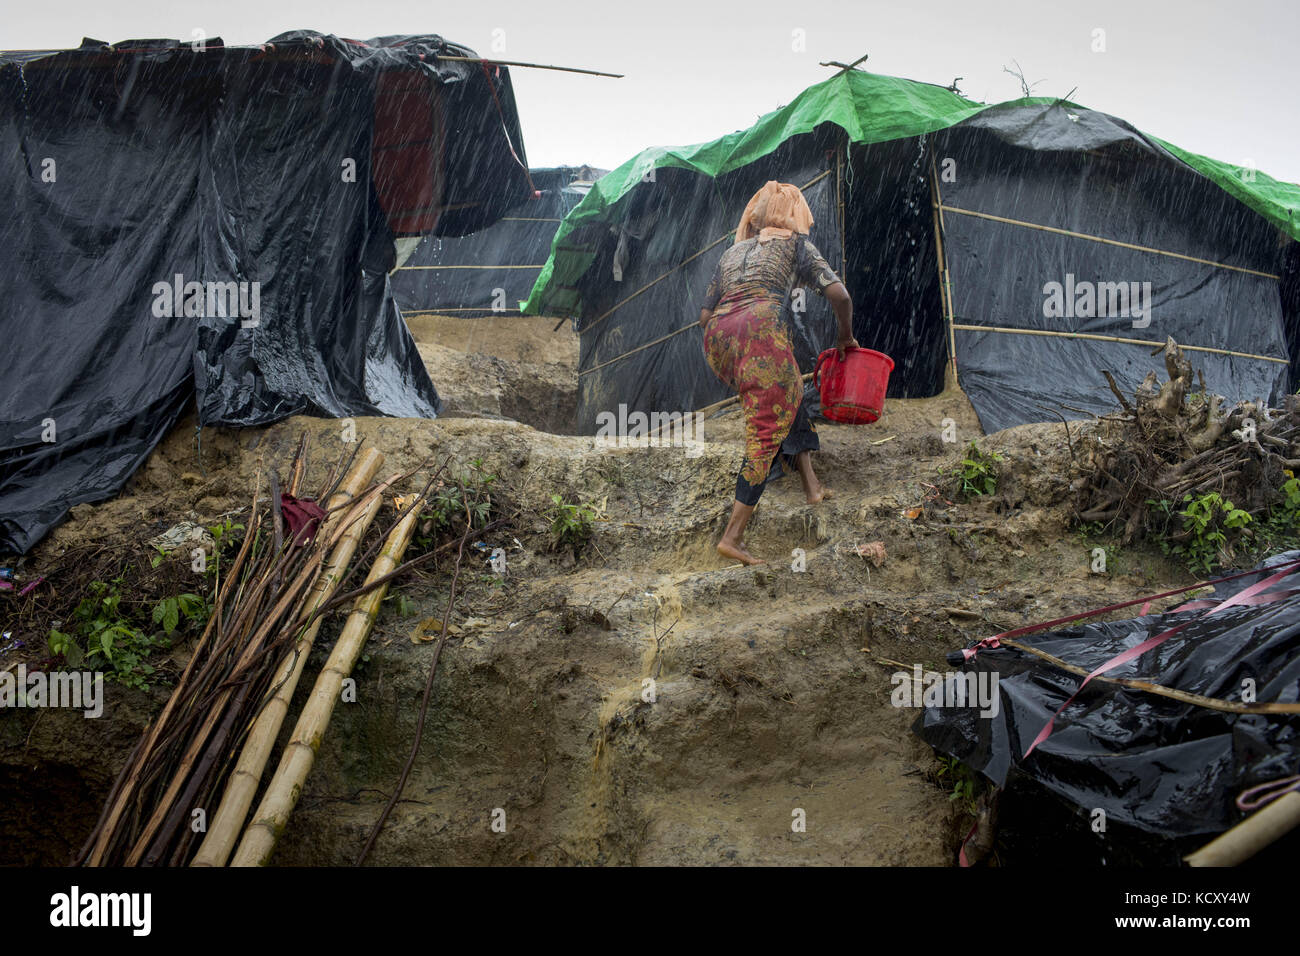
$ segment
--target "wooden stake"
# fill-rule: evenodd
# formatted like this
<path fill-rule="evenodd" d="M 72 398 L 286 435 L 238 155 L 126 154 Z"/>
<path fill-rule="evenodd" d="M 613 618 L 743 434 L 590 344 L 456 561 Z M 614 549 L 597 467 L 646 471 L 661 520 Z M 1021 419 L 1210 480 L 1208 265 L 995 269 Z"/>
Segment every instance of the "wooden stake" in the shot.
<path fill-rule="evenodd" d="M 225 866 L 243 827 L 270 754 L 323 619 L 319 616 L 309 625 L 297 644 L 296 653 L 287 657 L 277 672 L 273 685 L 278 688 L 254 722 L 206 836 L 191 864 L 195 866 Z M 382 496 L 376 493 L 366 501 L 357 520 L 353 521 L 332 551 L 327 566 L 304 602 L 305 613 L 311 613 L 333 595 L 354 554 L 380 507 Z M 329 535 L 352 513 L 343 507 L 370 484 L 384 460 L 383 454 L 371 448 L 366 450 L 327 505 L 326 510 L 332 513 L 319 533 Z"/>
<path fill-rule="evenodd" d="M 954 312 L 952 301 L 950 277 L 945 259 L 942 237 L 944 225 L 942 217 L 942 201 L 933 150 L 934 137 L 931 137 L 931 182 L 933 194 L 934 226 L 938 272 L 940 281 L 941 308 L 944 312 L 948 331 L 949 366 L 945 376 L 945 390 L 957 387 L 957 366 L 955 346 Z"/>
<path fill-rule="evenodd" d="M 384 584 L 358 598 L 340 636 L 315 684 L 274 775 L 231 861 L 232 866 L 266 865 L 297 801 L 314 762 L 314 758 L 341 693 L 343 681 L 349 676 L 371 630 L 389 585 Z M 399 565 L 419 519 L 421 499 L 416 495 L 408 507 L 406 516 L 395 526 L 367 575 L 367 583 L 383 577 Z"/>

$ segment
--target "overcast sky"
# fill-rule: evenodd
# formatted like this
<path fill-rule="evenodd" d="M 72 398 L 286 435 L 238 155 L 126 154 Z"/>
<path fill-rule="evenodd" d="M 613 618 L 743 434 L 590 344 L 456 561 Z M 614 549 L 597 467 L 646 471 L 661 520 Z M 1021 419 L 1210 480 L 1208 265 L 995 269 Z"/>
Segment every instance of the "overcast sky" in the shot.
<path fill-rule="evenodd" d="M 308 28 L 358 39 L 401 33 L 438 33 L 488 56 L 626 73 L 618 80 L 523 69 L 512 71 L 530 165 L 584 164 L 612 168 L 646 146 L 694 144 L 746 126 L 830 73 L 819 60 L 848 61 L 868 52 L 867 70 L 946 85 L 959 76 L 963 94 L 990 103 L 1020 96 L 1020 82 L 1002 69 L 1017 61 L 1036 95 L 1070 96 L 1077 103 L 1124 118 L 1139 128 L 1188 149 L 1242 165 L 1248 161 L 1277 178 L 1300 183 L 1300 109 L 1297 74 L 1300 3 L 1295 0 L 1098 0 L 1094 2 L 938 0 L 886 3 L 869 0 L 802 0 L 599 2 L 372 0 L 65 0 L 55 3 L 4 1 L 0 49 L 72 48 L 85 36 L 112 42 L 141 37 L 191 38 L 196 28 L 231 43 L 257 43 L 289 29 Z"/>

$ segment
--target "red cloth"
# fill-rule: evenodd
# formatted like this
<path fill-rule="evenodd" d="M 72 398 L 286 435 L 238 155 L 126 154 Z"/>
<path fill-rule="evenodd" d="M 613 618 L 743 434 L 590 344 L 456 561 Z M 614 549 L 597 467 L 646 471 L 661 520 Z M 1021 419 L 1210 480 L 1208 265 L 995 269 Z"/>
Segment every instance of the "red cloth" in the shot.
<path fill-rule="evenodd" d="M 309 543 L 326 513 L 311 499 L 298 499 L 286 494 L 281 494 L 281 510 L 284 518 L 290 529 L 293 544 L 299 546 Z"/>

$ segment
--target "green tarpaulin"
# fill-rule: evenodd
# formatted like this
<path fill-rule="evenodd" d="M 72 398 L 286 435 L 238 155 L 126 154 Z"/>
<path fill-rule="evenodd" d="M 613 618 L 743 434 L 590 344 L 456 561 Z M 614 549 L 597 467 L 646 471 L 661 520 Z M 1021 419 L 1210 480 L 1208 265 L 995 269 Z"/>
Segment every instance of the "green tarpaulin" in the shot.
<path fill-rule="evenodd" d="M 941 86 L 854 70 L 840 74 L 804 90 L 791 103 L 762 117 L 754 126 L 707 143 L 683 147 L 646 149 L 601 179 L 558 228 L 549 257 L 521 311 L 527 314 L 578 317 L 582 306 L 576 284 L 592 262 L 596 250 L 574 235 L 587 226 L 618 221 L 617 206 L 653 169 L 682 168 L 713 178 L 748 164 L 774 151 L 785 141 L 829 122 L 842 128 L 854 144 L 870 144 L 911 137 L 951 127 L 983 111 L 1008 106 L 1075 104 L 1044 97 L 1029 98 L 993 105 L 974 103 Z M 1146 139 L 1197 171 L 1296 240 L 1300 240 L 1300 186 L 1275 180 L 1262 172 L 1228 164 L 1181 149 L 1148 134 Z"/>

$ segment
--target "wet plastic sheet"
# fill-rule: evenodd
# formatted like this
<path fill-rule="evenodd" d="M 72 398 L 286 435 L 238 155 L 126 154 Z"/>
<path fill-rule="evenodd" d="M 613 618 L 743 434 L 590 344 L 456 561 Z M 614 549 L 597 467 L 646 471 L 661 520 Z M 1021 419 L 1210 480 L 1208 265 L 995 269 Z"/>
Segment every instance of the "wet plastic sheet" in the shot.
<path fill-rule="evenodd" d="M 0 551 L 27 551 L 76 503 L 105 499 L 119 490 L 194 397 L 201 424 L 260 425 L 294 414 L 436 416 L 440 402 L 388 289 L 394 234 L 416 227 L 452 235 L 482 227 L 529 195 L 516 116 L 506 73 L 486 77 L 478 65 L 438 60 L 437 54 L 473 55 L 436 37 L 385 38 L 364 44 L 301 31 L 278 37 L 263 47 L 224 48 L 217 39 L 200 52 L 175 41 L 130 41 L 115 48 L 91 40 L 75 51 L 0 55 L 0 208 L 0 302 L 5 358 L 0 384 Z M 387 170 L 424 164 L 427 183 L 380 176 L 372 145 L 396 139 L 388 127 L 419 114 L 406 163 L 388 161 Z M 177 278 L 202 284 L 201 303 L 188 310 L 165 291 Z M 405 72 L 418 84 L 404 89 L 378 80 Z"/>
<path fill-rule="evenodd" d="M 1114 406 L 1102 369 L 1129 392 L 1164 361 L 1153 353 L 1171 336 L 1188 349 L 1209 390 L 1238 399 L 1279 400 L 1300 362 L 1300 243 L 1300 187 L 1182 150 L 1107 115 L 1058 99 L 1028 98 L 998 105 L 973 104 L 945 88 L 852 70 L 815 85 L 749 128 L 691 147 L 646 149 L 607 175 L 562 222 L 524 313 L 573 317 L 582 336 L 580 430 L 589 430 L 595 413 L 623 402 L 674 410 L 720 396 L 690 354 L 688 333 L 673 336 L 664 315 L 686 315 L 686 287 L 717 259 L 712 249 L 683 264 L 700 247 L 681 249 L 680 259 L 654 258 L 655 249 L 711 220 L 726 229 L 748 197 L 738 185 L 758 179 L 757 169 L 793 183 L 799 166 L 821 161 L 830 174 L 825 212 L 817 211 L 814 240 L 834 264 L 823 235 L 843 231 L 844 279 L 855 303 L 854 336 L 896 360 L 889 396 L 937 394 L 952 341 L 958 378 L 987 433 L 1024 423 L 1105 412 Z M 609 314 L 623 295 L 608 266 L 615 233 L 633 229 L 632 254 L 659 268 L 637 272 L 636 298 Z M 941 200 L 945 305 L 938 295 L 931 206 Z M 651 223 L 644 214 L 665 186 L 676 192 L 671 214 Z M 623 341 L 645 350 L 615 362 L 604 356 Z M 1051 285 L 1062 285 L 1062 313 L 1047 304 Z M 1137 289 L 1141 315 L 1128 301 Z"/>
<path fill-rule="evenodd" d="M 1243 788 L 1296 773 L 1300 755 L 1300 715 L 1236 715 L 1094 680 L 1056 720 L 1054 732 L 1027 758 L 1021 757 L 1053 713 L 1075 692 L 1083 678 L 1013 648 L 982 650 L 962 670 L 998 675 L 999 707 L 995 717 L 979 717 L 979 707 L 926 707 L 913 730 L 936 749 L 958 758 L 1000 786 L 1027 781 L 1090 814 L 1102 808 L 1107 820 L 1166 838 L 1212 835 L 1241 819 L 1233 800 Z M 1190 618 L 1195 622 L 1142 656 L 1107 673 L 1108 677 L 1139 679 L 1212 698 L 1241 702 L 1244 688 L 1251 686 L 1258 702 L 1296 702 L 1300 697 L 1300 594 L 1262 605 L 1228 608 L 1207 617 L 1204 609 L 1086 625 L 1017 639 L 1089 671 L 1129 648 Z M 1300 558 L 1300 552 L 1290 552 L 1260 564 L 1260 572 L 1217 585 L 1213 597 L 1220 601 L 1263 579 L 1271 568 Z M 1292 573 L 1268 590 L 1300 589 L 1300 574 Z"/>
<path fill-rule="evenodd" d="M 627 259 L 620 281 L 612 281 L 611 241 L 605 244 L 597 265 L 585 279 L 584 295 L 596 308 L 580 325 L 578 431 L 593 433 L 603 412 L 618 417 L 620 405 L 626 405 L 628 413 L 688 413 L 731 395 L 705 360 L 698 320 L 702 300 L 719 259 L 732 242 L 728 234 L 749 196 L 770 178 L 807 186 L 803 191 L 816 219 L 810 237 L 828 262 L 840 261 L 838 234 L 834 227 L 832 178 L 816 165 L 802 165 L 781 153 L 778 165 L 755 164 L 718 182 L 679 170 L 662 170 L 638 200 L 639 206 L 625 224 Z M 807 292 L 798 311 L 787 305 L 784 314 L 796 360 L 802 372 L 811 372 L 819 353 L 834 342 L 834 319 L 828 304 L 820 296 Z"/>
<path fill-rule="evenodd" d="M 520 302 L 527 297 L 548 256 L 554 234 L 566 214 L 583 198 L 589 186 L 568 184 L 566 176 L 576 169 L 533 169 L 530 175 L 540 194 L 507 211 L 501 219 L 485 229 L 463 237 L 428 236 L 420 242 L 406 262 L 392 276 L 393 293 L 404 314 L 424 313 L 445 314 L 464 318 L 484 316 L 502 312 L 517 313 Z"/>
<path fill-rule="evenodd" d="M 1237 399 L 1281 400 L 1287 389 L 1290 362 L 1278 276 L 1283 261 L 1276 228 L 1215 184 L 1175 161 L 1120 120 L 1082 108 L 995 107 L 935 137 L 937 155 L 951 158 L 959 172 L 940 186 L 960 382 L 987 433 L 1051 417 L 1053 407 L 1075 418 L 1080 411 L 1104 414 L 1116 405 L 1100 371 L 1111 370 L 1121 390 L 1130 395 L 1149 371 L 1165 377 L 1163 356 L 1151 354 L 1169 336 L 1187 347 L 1209 390 Z"/>

